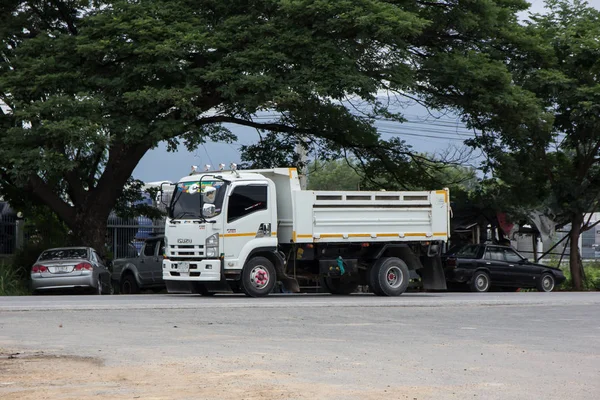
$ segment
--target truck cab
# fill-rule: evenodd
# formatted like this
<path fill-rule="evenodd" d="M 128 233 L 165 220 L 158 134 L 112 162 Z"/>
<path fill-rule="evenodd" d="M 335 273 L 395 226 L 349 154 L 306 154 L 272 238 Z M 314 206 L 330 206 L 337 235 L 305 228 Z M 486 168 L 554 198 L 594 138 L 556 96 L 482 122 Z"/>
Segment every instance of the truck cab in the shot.
<path fill-rule="evenodd" d="M 163 263 L 163 277 L 169 290 L 175 292 L 194 292 L 207 295 L 215 290 L 231 289 L 239 292 L 242 269 L 250 255 L 262 254 L 267 260 L 278 258 L 276 231 L 272 229 L 277 223 L 276 191 L 273 181 L 257 173 L 237 173 L 216 173 L 191 175 L 180 180 L 174 189 L 165 228 L 166 238 L 166 257 Z M 275 274 L 273 262 L 267 262 L 268 265 L 257 266 L 252 273 L 254 285 L 245 289 L 255 294 L 271 291 L 275 283 Z"/>

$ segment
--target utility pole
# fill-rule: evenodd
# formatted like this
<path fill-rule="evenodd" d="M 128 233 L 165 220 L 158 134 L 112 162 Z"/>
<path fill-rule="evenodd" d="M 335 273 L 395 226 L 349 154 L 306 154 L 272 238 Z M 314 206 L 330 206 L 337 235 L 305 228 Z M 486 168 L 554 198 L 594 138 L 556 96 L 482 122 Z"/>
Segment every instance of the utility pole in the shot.
<path fill-rule="evenodd" d="M 299 172 L 299 177 L 300 185 L 302 190 L 306 190 L 307 186 L 307 176 L 308 168 L 307 161 L 308 161 L 306 148 L 302 145 L 308 141 L 305 137 L 301 137 L 299 141 L 296 146 L 296 152 L 302 165 Z"/>

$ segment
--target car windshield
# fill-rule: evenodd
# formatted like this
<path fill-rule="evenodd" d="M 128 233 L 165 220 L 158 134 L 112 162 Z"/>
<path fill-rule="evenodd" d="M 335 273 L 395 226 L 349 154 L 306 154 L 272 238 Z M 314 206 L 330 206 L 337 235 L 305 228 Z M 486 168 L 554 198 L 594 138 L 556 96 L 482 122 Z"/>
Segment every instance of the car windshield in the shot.
<path fill-rule="evenodd" d="M 72 259 L 87 259 L 87 249 L 83 248 L 76 248 L 74 249 L 69 248 L 65 249 L 56 249 L 44 251 L 39 258 L 40 261 L 47 260 Z"/>
<path fill-rule="evenodd" d="M 215 208 L 214 216 L 221 213 L 226 186 L 225 181 L 214 179 L 205 179 L 198 181 L 182 182 L 178 183 L 175 189 L 169 209 L 169 217 L 173 219 L 198 219 L 202 218 L 201 211 L 201 204 L 214 204 Z"/>
<path fill-rule="evenodd" d="M 462 258 L 477 258 L 477 256 L 479 252 L 480 246 L 478 245 L 468 245 L 460 249 L 457 253 L 456 251 L 456 256 Z"/>

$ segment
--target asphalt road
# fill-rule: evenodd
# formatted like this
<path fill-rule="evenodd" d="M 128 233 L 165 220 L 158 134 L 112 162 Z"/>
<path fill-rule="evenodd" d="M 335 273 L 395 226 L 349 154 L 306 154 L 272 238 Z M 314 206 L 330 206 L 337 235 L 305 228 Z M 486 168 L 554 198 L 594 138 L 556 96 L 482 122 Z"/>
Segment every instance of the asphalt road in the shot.
<path fill-rule="evenodd" d="M 600 293 L 527 293 L 445 294 L 406 294 L 395 299 L 363 295 L 340 297 L 325 295 L 279 295 L 255 300 L 242 296 L 217 296 L 210 298 L 181 295 L 12 297 L 0 299 L 0 399 L 11 399 L 62 398 L 251 399 L 541 399 L 600 399 Z M 41 353 L 58 369 L 87 371 L 81 361 L 89 362 L 90 375 L 100 375 L 96 383 L 76 385 L 77 377 L 64 373 L 62 382 L 34 370 L 39 365 L 28 361 L 39 357 Z M 22 364 L 9 364 L 22 358 Z"/>

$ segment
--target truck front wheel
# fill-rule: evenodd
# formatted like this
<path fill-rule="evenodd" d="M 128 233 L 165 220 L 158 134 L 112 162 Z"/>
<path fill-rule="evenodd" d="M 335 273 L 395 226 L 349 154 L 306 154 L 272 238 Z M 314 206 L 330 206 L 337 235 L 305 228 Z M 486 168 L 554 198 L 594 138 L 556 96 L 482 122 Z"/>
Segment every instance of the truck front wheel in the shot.
<path fill-rule="evenodd" d="M 376 294 L 382 296 L 398 296 L 405 292 L 409 284 L 410 274 L 409 270 L 405 262 L 398 258 L 393 257 L 379 259 L 371 268 L 369 279 L 372 291 Z"/>
<path fill-rule="evenodd" d="M 252 297 L 260 297 L 268 295 L 273 289 L 277 280 L 274 266 L 271 261 L 264 257 L 254 257 L 247 262 L 243 269 L 241 276 L 241 282 L 244 293 Z"/>

